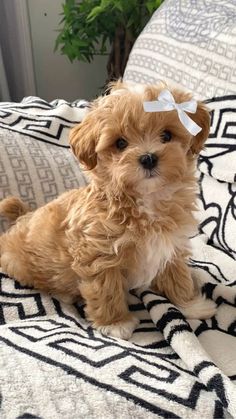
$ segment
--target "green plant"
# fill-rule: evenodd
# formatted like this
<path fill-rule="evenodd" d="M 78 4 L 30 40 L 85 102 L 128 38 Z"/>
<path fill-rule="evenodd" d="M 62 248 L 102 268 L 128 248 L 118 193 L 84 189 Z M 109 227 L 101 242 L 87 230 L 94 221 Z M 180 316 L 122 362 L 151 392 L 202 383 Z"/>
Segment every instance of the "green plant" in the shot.
<path fill-rule="evenodd" d="M 91 62 L 95 55 L 108 55 L 107 68 L 108 80 L 116 79 L 122 76 L 132 47 L 135 40 L 147 22 L 154 11 L 162 4 L 164 0 L 67 0 L 62 6 L 63 8 L 61 24 L 63 25 L 56 40 L 55 49 L 68 56 L 71 62 L 76 59 L 83 61 Z"/>

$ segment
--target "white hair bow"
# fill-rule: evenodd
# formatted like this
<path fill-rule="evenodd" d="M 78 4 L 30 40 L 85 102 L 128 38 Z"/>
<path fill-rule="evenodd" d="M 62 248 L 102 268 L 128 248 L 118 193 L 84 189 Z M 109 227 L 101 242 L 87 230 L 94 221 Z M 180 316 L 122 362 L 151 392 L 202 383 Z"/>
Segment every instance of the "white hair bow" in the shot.
<path fill-rule="evenodd" d="M 180 103 L 176 103 L 174 98 L 172 94 L 167 90 L 163 90 L 159 95 L 157 101 L 147 101 L 143 103 L 143 105 L 145 112 L 155 112 L 166 111 L 177 110 L 178 115 L 181 122 L 188 131 L 194 136 L 195 136 L 203 129 L 193 121 L 186 113 L 187 112 L 192 113 L 196 113 L 197 107 L 197 102 L 193 99 L 189 101 Z"/>

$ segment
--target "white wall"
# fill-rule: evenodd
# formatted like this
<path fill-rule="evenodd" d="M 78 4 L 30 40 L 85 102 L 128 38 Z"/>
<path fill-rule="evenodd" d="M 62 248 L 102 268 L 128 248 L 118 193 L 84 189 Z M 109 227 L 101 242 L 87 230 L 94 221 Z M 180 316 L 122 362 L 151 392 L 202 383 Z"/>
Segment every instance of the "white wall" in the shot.
<path fill-rule="evenodd" d="M 69 59 L 58 52 L 53 52 L 58 29 L 61 18 L 62 6 L 63 0 L 27 0 L 30 20 L 32 43 L 35 72 L 37 95 L 42 98 L 49 100 L 57 98 L 62 98 L 70 101 L 78 98 L 91 99 L 100 93 L 99 88 L 104 85 L 106 78 L 106 66 L 107 56 L 97 56 L 91 64 L 79 62 L 70 63 Z"/>

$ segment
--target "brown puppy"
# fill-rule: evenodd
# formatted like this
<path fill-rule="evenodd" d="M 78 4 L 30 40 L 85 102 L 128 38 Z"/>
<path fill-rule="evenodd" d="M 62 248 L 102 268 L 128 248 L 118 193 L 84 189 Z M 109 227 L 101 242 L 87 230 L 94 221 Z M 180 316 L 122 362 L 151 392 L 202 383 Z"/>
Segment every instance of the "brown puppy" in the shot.
<path fill-rule="evenodd" d="M 207 318 L 214 314 L 215 304 L 196 294 L 187 261 L 190 254 L 189 238 L 195 226 L 194 218 L 196 181 L 194 176 L 195 158 L 203 146 L 209 132 L 209 114 L 203 103 L 198 103 L 196 114 L 188 115 L 203 129 L 195 136 L 191 135 L 181 123 L 176 110 L 160 112 L 144 112 L 143 101 L 154 101 L 166 85 L 134 87 L 118 82 L 113 85 L 110 95 L 96 99 L 83 122 L 71 131 L 70 142 L 74 154 L 90 173 L 91 182 L 87 187 L 67 192 L 38 210 L 21 215 L 26 210 L 19 199 L 9 198 L 0 202 L 0 212 L 12 219 L 19 217 L 16 222 L 0 239 L 1 264 L 3 271 L 23 283 L 59 296 L 65 301 L 76 300 L 80 294 L 85 299 L 87 316 L 94 326 L 105 334 L 128 339 L 139 321 L 128 311 L 127 294 L 130 289 L 152 286 L 158 293 L 166 295 L 174 304 L 184 308 L 188 317 Z M 177 104 L 191 100 L 191 95 L 175 90 L 171 90 Z"/>

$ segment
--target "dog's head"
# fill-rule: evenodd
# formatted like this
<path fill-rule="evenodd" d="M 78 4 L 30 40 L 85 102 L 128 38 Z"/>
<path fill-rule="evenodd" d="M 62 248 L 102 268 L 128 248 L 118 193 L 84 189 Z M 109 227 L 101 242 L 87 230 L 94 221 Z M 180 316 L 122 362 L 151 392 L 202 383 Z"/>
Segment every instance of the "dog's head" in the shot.
<path fill-rule="evenodd" d="M 144 101 L 152 101 L 156 100 L 161 91 L 167 87 L 162 84 L 151 86 L 133 86 L 119 81 L 112 85 L 110 94 L 94 101 L 89 112 L 82 122 L 72 130 L 70 137 L 70 144 L 74 153 L 79 160 L 91 174 L 95 181 L 104 186 L 108 184 L 115 192 L 131 190 L 143 193 L 156 190 L 160 187 L 167 187 L 180 182 L 186 177 L 189 169 L 189 164 L 202 148 L 208 136 L 210 122 L 209 113 L 204 104 L 198 102 L 196 113 L 188 115 L 203 129 L 195 136 L 191 135 L 181 123 L 176 110 L 150 113 L 144 111 L 143 105 Z M 172 88 L 171 92 L 177 104 L 191 100 L 191 95 Z"/>

